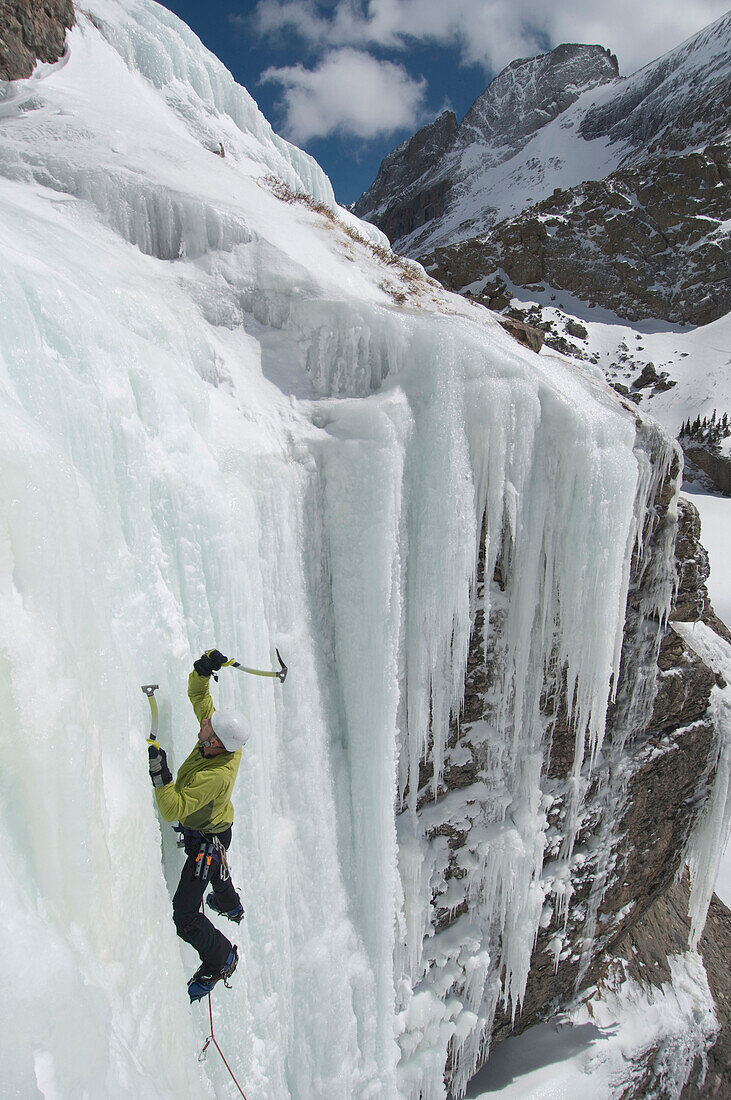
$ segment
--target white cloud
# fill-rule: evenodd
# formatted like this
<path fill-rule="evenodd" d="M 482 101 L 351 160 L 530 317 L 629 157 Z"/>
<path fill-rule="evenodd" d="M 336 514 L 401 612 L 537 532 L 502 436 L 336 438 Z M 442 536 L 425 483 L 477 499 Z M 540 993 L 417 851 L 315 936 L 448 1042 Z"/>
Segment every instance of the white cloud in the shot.
<path fill-rule="evenodd" d="M 421 114 L 426 88 L 426 80 L 414 80 L 402 66 L 388 61 L 379 61 L 366 53 L 349 47 L 329 51 L 316 68 L 308 70 L 301 65 L 266 69 L 261 80 L 279 83 L 284 89 L 282 103 L 285 114 L 285 132 L 287 137 L 298 143 L 340 132 L 367 139 L 390 134 L 400 129 L 412 130 L 422 121 Z"/>
<path fill-rule="evenodd" d="M 584 0 L 562 0 L 551 7 L 547 28 L 553 45 L 572 40 L 595 42 L 609 47 L 618 57 L 622 74 L 627 75 L 669 51 L 724 14 L 728 9 L 728 0 L 662 0 L 643 4 L 633 0 L 613 0 L 612 6 L 596 3 L 587 4 Z"/>
<path fill-rule="evenodd" d="M 725 13 L 727 0 L 615 0 L 611 5 L 602 0 L 470 0 L 365 0 L 363 6 L 355 0 L 258 0 L 255 19 L 261 34 L 293 32 L 314 47 L 354 46 L 405 49 L 414 41 L 459 46 L 464 61 L 482 64 L 487 73 L 494 73 L 517 57 L 529 56 L 567 41 L 597 43 L 608 47 L 618 55 L 621 70 L 625 75 L 659 56 Z"/>

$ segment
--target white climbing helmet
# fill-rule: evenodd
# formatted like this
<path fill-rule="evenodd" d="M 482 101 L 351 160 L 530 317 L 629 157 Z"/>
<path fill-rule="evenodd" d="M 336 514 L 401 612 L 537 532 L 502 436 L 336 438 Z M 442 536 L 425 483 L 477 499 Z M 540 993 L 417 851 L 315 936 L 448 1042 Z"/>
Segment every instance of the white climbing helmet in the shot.
<path fill-rule="evenodd" d="M 214 711 L 211 717 L 211 724 L 214 732 L 228 752 L 232 752 L 243 746 L 248 740 L 250 736 L 250 729 L 247 720 L 238 712 L 226 710 Z"/>

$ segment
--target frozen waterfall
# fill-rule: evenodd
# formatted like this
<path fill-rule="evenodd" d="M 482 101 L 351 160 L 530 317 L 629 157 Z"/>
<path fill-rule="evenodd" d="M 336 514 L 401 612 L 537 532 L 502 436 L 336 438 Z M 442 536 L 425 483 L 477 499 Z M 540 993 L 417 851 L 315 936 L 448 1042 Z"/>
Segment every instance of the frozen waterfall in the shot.
<path fill-rule="evenodd" d="M 238 935 L 241 960 L 231 991 L 216 997 L 217 1033 L 249 1097 L 261 1100 L 443 1098 L 443 1070 L 450 1050 L 469 1076 L 499 995 L 518 1005 L 544 901 L 545 800 L 541 788 L 544 676 L 551 663 L 565 670 L 577 736 L 577 786 L 586 736 L 590 758 L 601 747 L 607 699 L 617 676 L 631 557 L 641 533 L 650 485 L 633 418 L 591 373 L 520 348 L 476 307 L 447 294 L 410 266 L 387 262 L 380 235 L 336 208 L 328 180 L 312 160 L 275 136 L 248 95 L 175 17 L 149 0 L 89 0 L 62 61 L 0 91 L 0 271 L 2 659 L 0 698 L 6 716 L 0 826 L 9 873 L 0 904 L 6 941 L 3 1075 L 10 1095 L 130 1099 L 229 1096 L 221 1065 L 195 1061 L 205 1028 L 204 1007 L 189 1008 L 185 982 L 195 957 L 174 935 L 169 898 L 181 865 L 168 828 L 158 820 L 146 772 L 144 682 L 160 683 L 161 737 L 177 767 L 196 734 L 184 689 L 191 660 L 209 645 L 263 668 L 279 646 L 291 669 L 285 687 L 224 671 L 217 698 L 245 710 L 253 730 L 237 783 L 232 869 L 248 910 Z M 495 766 L 483 779 L 495 815 L 473 833 L 470 980 L 457 996 L 449 936 L 429 936 L 430 895 L 440 856 L 422 844 L 416 809 L 420 762 L 428 756 L 438 785 L 450 719 L 460 709 L 481 552 L 488 581 L 500 565 L 503 591 L 486 584 L 483 610 L 503 624 L 490 643 L 496 721 L 482 732 Z M 282 201 L 267 180 L 272 174 L 312 201 Z M 500 962 L 504 990 L 490 978 Z"/>

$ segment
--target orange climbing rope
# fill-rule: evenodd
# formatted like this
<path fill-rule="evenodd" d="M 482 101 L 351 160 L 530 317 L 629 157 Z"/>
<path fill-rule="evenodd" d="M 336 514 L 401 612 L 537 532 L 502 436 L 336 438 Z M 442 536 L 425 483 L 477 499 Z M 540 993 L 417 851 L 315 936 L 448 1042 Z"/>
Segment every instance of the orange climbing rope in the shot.
<path fill-rule="evenodd" d="M 210 1029 L 210 1033 L 199 1055 L 199 1061 L 203 1061 L 206 1056 L 206 1052 L 208 1047 L 212 1042 L 218 1051 L 229 1073 L 241 1096 L 246 1100 L 246 1097 L 221 1049 L 215 1036 L 214 1031 L 212 1008 L 212 994 L 208 993 Z M 203 903 L 201 900 L 201 908 L 204 911 Z"/>

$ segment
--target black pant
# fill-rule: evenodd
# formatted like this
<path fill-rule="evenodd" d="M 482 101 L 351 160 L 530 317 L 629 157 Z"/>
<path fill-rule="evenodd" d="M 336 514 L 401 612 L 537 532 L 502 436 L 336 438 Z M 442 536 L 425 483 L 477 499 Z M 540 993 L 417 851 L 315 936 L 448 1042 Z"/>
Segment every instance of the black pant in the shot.
<path fill-rule="evenodd" d="M 199 843 L 193 842 L 186 845 L 187 857 L 173 901 L 173 916 L 178 936 L 196 949 L 207 971 L 214 972 L 220 970 L 232 949 L 232 944 L 207 918 L 199 909 L 207 886 L 211 886 L 223 910 L 235 909 L 240 903 L 240 898 L 230 879 L 221 880 L 221 863 L 216 859 L 212 864 L 207 883 L 195 877 L 196 863 L 195 856 Z M 226 850 L 230 846 L 232 833 L 230 828 L 217 836 Z"/>

